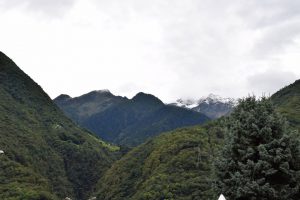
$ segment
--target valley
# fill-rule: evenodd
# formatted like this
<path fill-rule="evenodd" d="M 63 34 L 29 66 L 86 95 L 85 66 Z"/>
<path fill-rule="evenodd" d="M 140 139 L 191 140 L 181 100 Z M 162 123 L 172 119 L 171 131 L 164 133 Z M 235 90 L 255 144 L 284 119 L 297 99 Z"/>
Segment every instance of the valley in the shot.
<path fill-rule="evenodd" d="M 131 99 L 114 95 L 107 90 L 93 91 L 82 96 L 73 98 L 67 95 L 61 95 L 52 101 L 42 88 L 20 69 L 12 60 L 0 52 L 0 199 L 17 200 L 54 200 L 63 199 L 67 197 L 74 200 L 82 200 L 92 198 L 107 200 L 131 199 L 135 200 L 146 199 L 217 199 L 219 195 L 215 191 L 216 173 L 215 163 L 220 157 L 220 152 L 228 143 L 228 131 L 233 125 L 229 122 L 236 117 L 243 116 L 239 102 L 247 108 L 247 101 L 256 102 L 255 98 L 237 101 L 232 99 L 222 99 L 212 95 L 194 102 L 179 101 L 175 104 L 166 104 L 153 95 L 140 92 Z M 278 117 L 278 121 L 288 119 L 287 129 L 279 128 L 277 130 L 292 130 L 299 129 L 300 119 L 299 101 L 300 93 L 300 84 L 299 80 L 273 94 L 270 99 L 275 108 L 284 118 Z M 264 105 L 263 101 L 258 101 L 257 106 Z M 295 141 L 300 139 L 293 135 Z M 270 128 L 277 128 L 276 124 Z M 267 131 L 262 128 L 258 131 Z M 247 124 L 241 124 L 247 128 Z"/>

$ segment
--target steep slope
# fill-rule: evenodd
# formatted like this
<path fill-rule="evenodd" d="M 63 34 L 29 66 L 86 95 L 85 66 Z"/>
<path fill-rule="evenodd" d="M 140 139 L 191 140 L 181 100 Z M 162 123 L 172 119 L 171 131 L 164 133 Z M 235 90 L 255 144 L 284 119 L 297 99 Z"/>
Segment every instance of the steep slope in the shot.
<path fill-rule="evenodd" d="M 105 143 L 86 131 L 73 124 L 52 102 L 46 93 L 33 80 L 17 67 L 13 61 L 0 52 L 0 150 L 4 151 L 4 154 L 0 154 L 0 199 L 61 199 L 67 196 L 77 199 L 85 199 L 105 170 L 110 167 L 115 158 L 114 152 L 118 148 Z"/>
<path fill-rule="evenodd" d="M 150 138 L 162 132 L 171 130 L 180 127 L 200 124 L 210 119 L 203 114 L 177 107 L 166 105 L 156 97 L 152 95 L 143 93 L 139 93 L 131 99 L 127 99 L 118 97 L 113 97 L 120 99 L 115 103 L 109 104 L 109 106 L 102 110 L 98 110 L 97 112 L 86 118 L 78 121 L 79 124 L 97 134 L 105 140 L 119 144 L 133 146 L 140 144 Z M 76 121 L 76 119 L 72 113 L 78 113 L 76 106 L 77 107 L 81 107 L 87 103 L 83 100 L 79 105 L 73 105 L 71 101 L 67 100 L 65 104 L 57 103 L 67 115 Z M 94 98 L 95 100 L 94 104 L 102 104 L 104 98 Z M 68 109 L 71 107 L 75 107 L 75 109 Z"/>
<path fill-rule="evenodd" d="M 298 80 L 288 86 L 287 86 L 277 92 L 271 96 L 271 99 L 278 108 L 278 111 L 282 113 L 288 120 L 291 124 L 292 126 L 297 127 L 300 131 L 300 80 Z"/>
<path fill-rule="evenodd" d="M 178 99 L 175 103 L 171 103 L 171 105 L 173 105 L 193 110 L 204 114 L 210 118 L 212 119 L 216 119 L 227 115 L 231 113 L 237 102 L 235 99 L 231 98 L 223 98 L 217 95 L 211 94 L 206 97 L 203 97 L 198 100 L 184 99 Z"/>
<path fill-rule="evenodd" d="M 138 200 L 145 199 L 149 200 L 164 199 L 177 199 L 181 200 L 186 199 L 217 199 L 212 192 L 213 186 L 212 187 L 213 173 L 211 164 L 217 149 L 222 140 L 223 134 L 215 126 L 215 125 L 204 128 L 198 126 L 196 127 L 180 129 L 167 133 L 162 134 L 151 140 L 135 148 L 126 155 L 120 160 L 115 163 L 112 167 L 99 182 L 97 193 L 98 198 L 104 200 L 120 200 L 127 199 Z"/>

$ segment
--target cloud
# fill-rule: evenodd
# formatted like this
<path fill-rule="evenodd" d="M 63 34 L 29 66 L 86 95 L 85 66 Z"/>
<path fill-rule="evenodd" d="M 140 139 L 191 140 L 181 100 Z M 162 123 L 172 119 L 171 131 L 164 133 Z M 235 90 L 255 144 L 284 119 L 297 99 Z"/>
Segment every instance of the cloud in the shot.
<path fill-rule="evenodd" d="M 300 6 L 300 2 L 295 0 L 284 0 L 286 1 L 278 0 L 265 0 L 261 1 L 257 0 L 251 1 L 243 0 L 245 1 L 240 1 L 233 4 L 236 11 L 239 15 L 244 21 L 246 25 L 250 28 L 258 29 L 275 26 L 293 20 L 291 19 L 299 18 L 300 15 L 299 10 Z"/>
<path fill-rule="evenodd" d="M 22 8 L 33 13 L 37 14 L 41 14 L 48 17 L 57 18 L 62 17 L 65 13 L 67 11 L 73 6 L 76 1 L 77 0 L 2 0 L 0 4 L 0 10 L 5 11 L 13 9 L 17 9 Z"/>
<path fill-rule="evenodd" d="M 292 78 L 300 77 L 300 34 L 300 1 L 292 0 L 230 0 L 226 1 L 214 0 L 125 0 L 22 0 L 0 0 L 1 10 L 7 10 L 12 12 L 0 12 L 1 35 L 0 40 L 2 50 L 15 59 L 21 67 L 43 86 L 53 98 L 63 92 L 73 96 L 77 96 L 90 90 L 108 88 L 115 94 L 131 96 L 140 91 L 152 93 L 166 101 L 182 97 L 189 97 L 198 98 L 210 93 L 215 93 L 225 96 L 239 97 L 245 96 L 250 92 L 262 92 L 271 93 L 277 87 L 293 82 Z M 277 74 L 291 73 L 283 82 Z M 258 77 L 264 76 L 268 81 L 263 85 Z M 57 20 L 45 23 L 44 17 Z"/>
<path fill-rule="evenodd" d="M 253 53 L 255 57 L 261 59 L 267 57 L 275 57 L 279 55 L 284 53 L 288 47 L 295 44 L 298 37 L 299 40 L 300 32 L 300 18 L 296 20 L 283 23 L 271 28 L 266 29 L 268 30 L 263 30 L 264 34 L 258 39 L 255 46 L 252 50 Z"/>
<path fill-rule="evenodd" d="M 264 59 L 270 57 L 275 57 L 279 55 L 284 53 L 288 47 L 294 44 L 295 40 L 299 39 L 300 33 L 300 1 L 290 0 L 283 1 L 279 0 L 267 0 L 261 1 L 255 0 L 257 1 L 241 1 L 235 5 L 235 10 L 238 16 L 242 21 L 246 29 L 250 30 L 253 35 L 255 39 L 252 48 L 250 52 L 255 58 L 260 59 Z"/>
<path fill-rule="evenodd" d="M 296 80 L 297 78 L 296 74 L 292 72 L 273 69 L 268 69 L 267 71 L 249 76 L 247 80 L 248 84 L 249 92 L 252 92 L 258 95 L 263 95 L 263 94 L 267 95 L 271 95 L 280 89 L 287 85 L 288 85 Z"/>

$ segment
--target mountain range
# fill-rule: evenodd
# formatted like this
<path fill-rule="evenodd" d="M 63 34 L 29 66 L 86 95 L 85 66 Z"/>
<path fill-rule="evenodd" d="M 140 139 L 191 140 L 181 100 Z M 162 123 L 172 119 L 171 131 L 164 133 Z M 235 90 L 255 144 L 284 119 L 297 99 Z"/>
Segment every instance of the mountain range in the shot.
<path fill-rule="evenodd" d="M 131 99 L 114 95 L 107 90 L 102 90 L 98 91 L 93 91 L 87 94 L 74 98 L 72 98 L 67 95 L 61 95 L 54 99 L 54 102 L 63 110 L 65 114 L 81 126 L 95 133 L 105 140 L 111 142 L 118 144 L 130 146 L 135 146 L 144 142 L 148 139 L 157 135 L 163 132 L 172 130 L 181 127 L 201 124 L 209 120 L 207 116 L 201 113 L 172 105 L 166 105 L 159 99 L 151 94 L 139 93 Z"/>
<path fill-rule="evenodd" d="M 75 103 L 65 105 L 72 105 L 69 112 L 73 111 L 78 117 L 72 120 L 78 122 L 95 117 L 95 123 L 108 123 L 111 119 L 118 129 L 129 122 L 139 121 L 137 136 L 142 129 L 141 127 L 149 127 L 149 123 L 156 121 L 158 128 L 165 125 L 164 122 L 172 122 L 172 115 L 179 115 L 174 121 L 176 121 L 185 116 L 190 116 L 190 113 L 195 114 L 195 117 L 203 116 L 207 124 L 181 128 L 169 132 L 162 133 L 152 138 L 150 137 L 142 143 L 128 152 L 121 148 L 105 142 L 91 132 L 79 126 L 73 122 L 53 102 L 40 86 L 16 66 L 16 64 L 0 51 L 0 198 L 5 200 L 58 200 L 58 199 L 82 200 L 93 198 L 108 200 L 133 200 L 147 199 L 147 200 L 156 200 L 156 199 L 182 199 L 182 200 L 192 200 L 192 199 L 217 199 L 216 194 L 213 194 L 214 172 L 212 167 L 219 148 L 223 146 L 225 133 L 222 127 L 223 120 L 226 120 L 226 117 L 208 122 L 208 119 L 205 115 L 185 108 L 164 104 L 157 98 L 148 94 L 140 93 L 131 99 L 116 97 L 107 91 L 95 91 L 84 96 L 82 101 L 86 103 L 80 102 L 82 98 L 72 98 L 66 95 L 61 95 L 57 100 L 63 102 L 74 101 L 82 106 L 77 106 Z M 271 96 L 277 110 L 287 118 L 292 127 L 300 129 L 300 79 Z M 123 116 L 127 121 L 113 119 L 117 116 Z M 99 105 L 93 98 L 103 99 Z M 106 113 L 105 115 L 99 114 L 101 116 L 98 118 L 98 113 Z M 117 122 L 123 122 L 119 127 Z M 155 120 L 148 116 L 155 116 Z"/>

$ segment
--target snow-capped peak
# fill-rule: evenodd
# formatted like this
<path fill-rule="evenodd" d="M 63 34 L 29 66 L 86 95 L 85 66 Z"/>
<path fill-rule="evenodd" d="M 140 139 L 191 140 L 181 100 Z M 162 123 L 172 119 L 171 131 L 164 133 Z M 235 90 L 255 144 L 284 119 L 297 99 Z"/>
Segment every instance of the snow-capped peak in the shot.
<path fill-rule="evenodd" d="M 199 104 L 204 103 L 209 104 L 213 103 L 217 103 L 232 104 L 230 105 L 235 106 L 237 101 L 233 98 L 224 98 L 218 95 L 212 94 L 212 93 L 207 96 L 208 97 L 203 97 L 199 99 L 197 103 Z"/>
<path fill-rule="evenodd" d="M 237 104 L 237 100 L 233 98 L 224 98 L 218 95 L 212 94 L 212 93 L 207 96 L 205 96 L 199 99 L 200 100 L 189 99 L 191 98 L 183 99 L 181 98 L 176 100 L 176 102 L 170 104 L 176 106 L 191 109 L 198 107 L 199 105 L 206 104 L 210 105 L 213 104 L 226 104 L 231 106 L 232 107 L 236 106 Z"/>
<path fill-rule="evenodd" d="M 232 98 L 224 98 L 218 95 L 213 94 L 209 94 L 208 96 L 200 98 L 199 100 L 187 99 L 180 99 L 176 100 L 176 102 L 169 104 L 176 106 L 181 107 L 205 114 L 207 116 L 211 118 L 211 119 L 215 119 L 229 114 L 237 104 L 238 102 L 236 99 Z"/>

